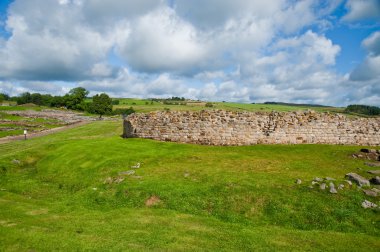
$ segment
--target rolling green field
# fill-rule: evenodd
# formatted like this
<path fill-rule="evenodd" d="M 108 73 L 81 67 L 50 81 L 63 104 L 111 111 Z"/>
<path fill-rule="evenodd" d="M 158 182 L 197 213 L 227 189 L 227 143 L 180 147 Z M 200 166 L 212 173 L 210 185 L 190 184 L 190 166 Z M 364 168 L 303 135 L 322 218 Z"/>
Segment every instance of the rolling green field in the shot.
<path fill-rule="evenodd" d="M 316 189 L 308 188 L 313 177 L 334 177 L 339 182 L 344 180 L 344 174 L 354 171 L 365 175 L 363 160 L 353 159 L 350 154 L 358 151 L 358 146 L 302 145 L 260 145 L 240 147 L 223 147 L 190 145 L 139 139 L 121 139 L 121 122 L 102 121 L 93 123 L 49 136 L 0 145 L 0 251 L 73 251 L 96 250 L 133 251 L 150 250 L 199 251 L 279 251 L 299 250 L 338 251 L 378 251 L 380 244 L 380 214 L 378 210 L 363 209 L 360 204 L 365 198 L 377 203 L 379 199 L 368 198 L 354 186 L 335 195 Z M 298 177 L 304 182 L 300 185 L 293 183 Z M 138 163 L 142 163 L 140 169 L 131 169 Z M 126 172 L 132 170 L 136 173 L 126 176 Z"/>
<path fill-rule="evenodd" d="M 237 111 L 264 111 L 269 112 L 274 110 L 277 111 L 294 111 L 311 109 L 320 112 L 343 112 L 345 108 L 327 107 L 321 107 L 299 106 L 278 105 L 268 104 L 246 104 L 242 103 L 220 102 L 212 102 L 213 107 L 205 107 L 205 102 L 187 102 L 186 105 L 177 105 L 163 104 L 163 103 L 146 99 L 118 98 L 114 98 L 114 100 L 119 100 L 120 104 L 114 106 L 114 109 L 119 108 L 127 108 L 132 107 L 138 112 L 147 112 L 168 109 L 178 111 L 196 111 L 208 109 L 217 109 Z M 177 101 L 171 101 L 174 103 Z"/>

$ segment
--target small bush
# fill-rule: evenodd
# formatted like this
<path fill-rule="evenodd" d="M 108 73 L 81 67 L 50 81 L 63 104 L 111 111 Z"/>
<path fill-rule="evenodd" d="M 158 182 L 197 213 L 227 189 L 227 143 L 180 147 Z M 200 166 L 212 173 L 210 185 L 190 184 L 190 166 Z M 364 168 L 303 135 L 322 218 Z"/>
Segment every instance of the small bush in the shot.
<path fill-rule="evenodd" d="M 112 100 L 112 105 L 119 105 L 120 103 L 120 101 L 118 100 Z"/>
<path fill-rule="evenodd" d="M 133 107 L 129 107 L 131 108 L 125 108 L 127 109 L 120 108 L 113 110 L 112 114 L 115 115 L 125 115 L 125 116 L 135 113 L 135 109 L 134 111 Z"/>
<path fill-rule="evenodd" d="M 207 102 L 205 105 L 205 107 L 213 107 L 213 104 L 211 102 Z"/>

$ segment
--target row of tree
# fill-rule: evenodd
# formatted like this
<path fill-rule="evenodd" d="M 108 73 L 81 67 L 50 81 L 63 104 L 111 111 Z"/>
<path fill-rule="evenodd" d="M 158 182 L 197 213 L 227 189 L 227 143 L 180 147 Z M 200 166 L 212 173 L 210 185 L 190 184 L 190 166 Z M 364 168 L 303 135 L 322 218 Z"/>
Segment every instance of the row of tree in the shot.
<path fill-rule="evenodd" d="M 357 105 L 349 105 L 345 110 L 345 112 L 348 112 L 362 114 L 373 116 L 374 115 L 380 115 L 380 108 L 375 106 Z"/>
<path fill-rule="evenodd" d="M 110 115 L 115 113 L 123 114 L 126 110 L 129 114 L 134 112 L 132 108 L 123 110 L 118 109 L 118 110 L 113 111 L 113 103 L 111 98 L 105 93 L 98 94 L 92 97 L 92 102 L 88 97 L 89 91 L 82 87 L 72 88 L 66 95 L 62 96 L 53 96 L 49 94 L 31 93 L 27 92 L 23 93 L 16 97 L 10 97 L 5 94 L 0 94 L 0 102 L 7 100 L 16 101 L 18 105 L 26 104 L 31 103 L 41 106 L 56 107 L 62 107 L 73 110 L 84 111 L 94 114 L 103 115 Z"/>

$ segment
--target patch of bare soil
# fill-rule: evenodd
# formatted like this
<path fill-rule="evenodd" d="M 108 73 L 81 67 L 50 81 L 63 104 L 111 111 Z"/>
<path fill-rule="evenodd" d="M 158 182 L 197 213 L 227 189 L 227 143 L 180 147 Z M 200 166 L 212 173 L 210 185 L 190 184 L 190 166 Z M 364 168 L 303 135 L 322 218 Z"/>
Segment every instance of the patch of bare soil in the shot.
<path fill-rule="evenodd" d="M 145 201 L 145 205 L 148 207 L 154 206 L 159 204 L 161 201 L 161 199 L 157 196 L 154 195 L 152 196 Z"/>

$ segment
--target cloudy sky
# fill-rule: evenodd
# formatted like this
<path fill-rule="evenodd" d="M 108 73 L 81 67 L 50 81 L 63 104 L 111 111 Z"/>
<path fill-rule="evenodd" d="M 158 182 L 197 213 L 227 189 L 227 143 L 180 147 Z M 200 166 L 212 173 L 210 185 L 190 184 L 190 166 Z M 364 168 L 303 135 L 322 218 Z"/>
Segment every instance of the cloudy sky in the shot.
<path fill-rule="evenodd" d="M 356 103 L 380 106 L 380 0 L 204 0 L 9 0 L 0 0 L 0 92 L 16 95 L 25 91 L 58 94 L 63 94 L 73 87 L 82 86 L 94 93 L 105 92 L 114 97 L 163 97 L 176 96 L 217 101 L 255 102 L 276 101 L 321 104 L 343 106 Z"/>

